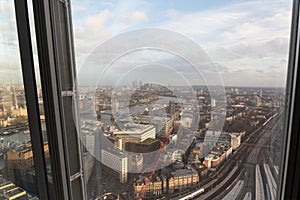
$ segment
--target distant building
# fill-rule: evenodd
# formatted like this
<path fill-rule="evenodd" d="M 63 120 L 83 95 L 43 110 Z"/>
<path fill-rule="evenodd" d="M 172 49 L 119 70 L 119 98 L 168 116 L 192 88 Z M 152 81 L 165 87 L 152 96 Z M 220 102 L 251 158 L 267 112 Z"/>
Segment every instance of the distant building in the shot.
<path fill-rule="evenodd" d="M 212 108 L 216 107 L 216 99 L 212 98 L 211 101 L 211 106 Z"/>
<path fill-rule="evenodd" d="M 174 119 L 169 117 L 158 117 L 156 116 L 152 118 L 150 123 L 154 125 L 155 126 L 157 131 L 160 136 L 164 137 L 168 136 L 168 135 L 173 127 L 173 125 Z"/>
<path fill-rule="evenodd" d="M 133 119 L 134 123 L 139 124 L 148 124 L 152 121 L 151 120 L 150 116 L 144 115 L 140 115 L 138 116 L 134 116 Z"/>
<path fill-rule="evenodd" d="M 122 150 L 123 149 L 125 149 L 125 145 L 127 142 L 131 142 L 136 143 L 142 142 L 149 138 L 155 139 L 155 133 L 156 135 L 155 128 L 155 127 L 151 125 L 145 125 L 130 123 L 128 123 L 124 125 L 124 130 L 120 131 L 114 131 L 113 134 L 118 140 L 121 140 L 118 143 L 118 148 Z"/>
<path fill-rule="evenodd" d="M 168 181 L 168 186 L 169 192 L 173 192 L 176 190 L 180 190 L 188 188 L 193 187 L 199 182 L 199 175 L 197 171 L 191 167 L 184 169 L 180 169 L 173 172 L 171 172 L 171 176 Z"/>
<path fill-rule="evenodd" d="M 29 199 L 28 195 L 27 197 L 27 192 L 23 189 L 17 186 L 13 183 L 9 181 L 6 181 L 0 184 L 0 199 L 6 200 L 23 199 Z"/>
<path fill-rule="evenodd" d="M 107 193 L 106 193 L 102 195 L 101 196 L 96 198 L 95 200 L 115 200 L 119 199 L 117 194 L 116 194 L 109 192 Z"/>
<path fill-rule="evenodd" d="M 230 133 L 231 139 L 231 145 L 233 150 L 235 150 L 240 146 L 241 142 L 241 134 L 239 133 Z"/>
<path fill-rule="evenodd" d="M 125 145 L 125 150 L 130 152 L 139 153 L 146 153 L 155 151 L 159 149 L 160 147 L 160 140 L 156 139 L 149 138 L 141 142 L 136 143 L 134 142 L 126 142 Z"/>
<path fill-rule="evenodd" d="M 198 172 L 199 176 L 200 179 L 202 180 L 207 177 L 208 171 L 207 167 L 205 165 L 198 163 L 194 164 L 193 163 L 193 168 Z"/>
<path fill-rule="evenodd" d="M 254 100 L 255 98 L 255 105 L 256 107 L 260 107 L 261 105 L 261 98 L 259 96 L 255 95 Z"/>
<path fill-rule="evenodd" d="M 177 103 L 173 101 L 169 101 L 169 112 L 171 115 L 175 113 L 175 112 L 179 110 L 180 106 L 179 103 Z"/>
<path fill-rule="evenodd" d="M 178 161 L 181 162 L 182 160 L 182 156 L 184 153 L 184 151 L 179 149 L 175 150 L 174 149 L 170 151 L 168 151 L 164 154 L 166 155 L 161 156 L 160 161 L 165 164 L 174 162 Z"/>
<path fill-rule="evenodd" d="M 104 165 L 103 167 L 106 172 L 110 173 L 116 177 L 119 178 L 120 183 L 124 183 L 127 182 L 128 176 L 128 156 L 124 154 L 118 150 L 113 149 L 111 150 L 106 150 L 102 149 L 101 152 L 102 164 Z"/>
<path fill-rule="evenodd" d="M 219 138 L 221 135 L 221 131 L 206 131 L 205 137 L 204 141 L 207 143 L 215 144 L 219 139 Z"/>
<path fill-rule="evenodd" d="M 205 156 L 203 164 L 210 170 L 214 170 L 226 159 L 231 155 L 232 155 L 232 150 L 233 148 L 228 144 L 221 143 L 217 143 L 215 147 L 213 147 L 213 148 L 207 156 Z"/>
<path fill-rule="evenodd" d="M 219 154 L 209 153 L 205 158 L 203 164 L 210 170 L 214 171 L 223 160 L 225 159 L 226 155 L 224 154 Z"/>
<path fill-rule="evenodd" d="M 166 180 L 156 174 L 152 175 L 154 176 L 148 176 L 150 177 L 140 175 L 134 184 L 134 193 L 136 198 L 141 197 L 155 198 L 155 196 L 157 196 L 162 195 L 164 191 L 163 189 L 164 183 Z"/>
<path fill-rule="evenodd" d="M 11 114 L 11 117 L 18 117 L 22 116 L 27 117 L 27 109 L 25 108 L 15 108 L 17 109 L 13 109 L 9 112 L 11 112 L 10 116 Z"/>
<path fill-rule="evenodd" d="M 38 192 L 36 190 L 35 184 L 36 186 L 35 177 L 30 176 L 35 171 L 34 167 L 33 152 L 32 153 L 31 143 L 27 143 L 26 145 L 21 146 L 18 148 L 10 150 L 4 154 L 4 161 L 5 165 L 4 169 L 3 174 L 5 178 L 14 182 L 14 183 L 32 193 Z M 49 154 L 48 143 L 45 143 L 44 145 L 45 159 L 49 158 Z"/>

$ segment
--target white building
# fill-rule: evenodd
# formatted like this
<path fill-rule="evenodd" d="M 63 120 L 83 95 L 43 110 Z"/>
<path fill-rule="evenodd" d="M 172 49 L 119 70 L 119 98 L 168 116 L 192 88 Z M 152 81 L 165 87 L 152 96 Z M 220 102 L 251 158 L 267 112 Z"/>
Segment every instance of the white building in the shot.
<path fill-rule="evenodd" d="M 103 164 L 105 165 L 107 169 L 111 170 L 112 174 L 114 174 L 118 176 L 120 183 L 124 183 L 127 182 L 128 176 L 128 156 L 124 154 L 118 150 L 114 150 L 114 149 L 109 151 L 101 149 L 102 163 Z"/>
<path fill-rule="evenodd" d="M 255 95 L 255 103 L 256 107 L 260 107 L 261 105 L 261 98 L 259 96 Z"/>
<path fill-rule="evenodd" d="M 230 133 L 231 139 L 231 145 L 233 150 L 235 150 L 240 146 L 241 142 L 241 137 L 240 133 Z"/>
<path fill-rule="evenodd" d="M 124 125 L 124 130 L 120 131 L 117 131 L 113 132 L 114 136 L 119 140 L 118 144 L 118 148 L 122 150 L 123 149 L 125 148 L 125 143 L 130 142 L 136 142 L 134 143 L 142 142 L 149 138 L 154 139 L 155 139 L 156 131 L 154 126 L 152 125 L 145 125 L 130 123 L 128 123 Z"/>

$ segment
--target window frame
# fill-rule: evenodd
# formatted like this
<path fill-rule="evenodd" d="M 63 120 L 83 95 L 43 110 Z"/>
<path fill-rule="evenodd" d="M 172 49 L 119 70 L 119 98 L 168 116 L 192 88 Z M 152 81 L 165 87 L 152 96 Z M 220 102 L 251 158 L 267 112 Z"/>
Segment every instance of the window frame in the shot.
<path fill-rule="evenodd" d="M 44 145 L 44 141 L 43 141 L 39 107 L 38 101 L 37 88 L 35 76 L 34 62 L 33 58 L 32 47 L 32 43 L 30 34 L 30 30 L 27 0 L 14 0 L 16 18 L 19 49 L 21 61 L 22 75 L 23 79 L 27 111 L 28 115 L 28 121 L 30 133 L 32 150 L 33 152 L 34 166 L 36 177 L 36 185 L 38 193 L 39 198 L 47 200 L 49 195 L 46 164 L 45 158 Z"/>
<path fill-rule="evenodd" d="M 289 57 L 288 70 L 286 89 L 286 109 L 285 126 L 284 130 L 286 134 L 284 138 L 284 142 L 282 150 L 282 163 L 281 161 L 279 188 L 277 191 L 277 197 L 280 197 L 282 199 L 300 199 L 300 159 L 299 161 L 300 153 L 300 137 L 299 133 L 300 111 L 300 79 L 299 62 L 300 40 L 299 17 L 299 8 L 300 4 L 298 0 L 293 0 L 293 6 L 291 27 Z"/>

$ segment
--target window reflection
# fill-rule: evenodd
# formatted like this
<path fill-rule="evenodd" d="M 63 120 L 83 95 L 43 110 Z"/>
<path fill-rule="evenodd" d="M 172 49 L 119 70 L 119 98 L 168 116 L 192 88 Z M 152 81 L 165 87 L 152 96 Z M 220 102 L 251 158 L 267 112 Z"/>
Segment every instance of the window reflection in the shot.
<path fill-rule="evenodd" d="M 9 0 L 0 1 L 0 25 L 1 29 L 0 34 L 0 115 L 0 199 L 37 199 L 38 193 L 37 195 L 36 179 L 30 133 L 28 125 L 28 118 L 22 75 L 18 41 L 17 36 L 16 21 L 15 17 L 14 2 Z M 48 143 L 45 140 L 44 149 L 46 153 L 46 157 L 49 157 Z"/>

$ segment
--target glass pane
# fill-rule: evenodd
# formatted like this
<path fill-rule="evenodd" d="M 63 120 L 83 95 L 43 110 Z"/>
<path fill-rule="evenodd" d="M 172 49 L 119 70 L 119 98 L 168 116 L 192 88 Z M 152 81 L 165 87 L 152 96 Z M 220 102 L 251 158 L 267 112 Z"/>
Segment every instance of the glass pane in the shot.
<path fill-rule="evenodd" d="M 16 24 L 14 1 L 10 0 L 0 0 L 0 68 L 1 72 L 0 79 L 1 83 L 0 90 L 0 175 L 0 199 L 37 199 L 38 193 L 37 195 L 36 179 L 29 127 L 28 122 L 27 109 L 22 76 L 22 72 L 19 49 Z M 44 146 L 45 152 L 48 152 L 48 144 L 45 142 Z"/>
<path fill-rule="evenodd" d="M 80 111 L 78 133 L 85 147 L 84 161 L 87 192 L 87 198 L 155 199 L 188 199 L 200 196 L 205 199 L 275 199 L 279 181 L 284 137 L 283 126 L 285 114 L 285 94 L 292 1 L 269 0 L 265 1 L 149 1 L 75 1 L 71 5 L 73 19 L 77 73 L 78 94 Z"/>

